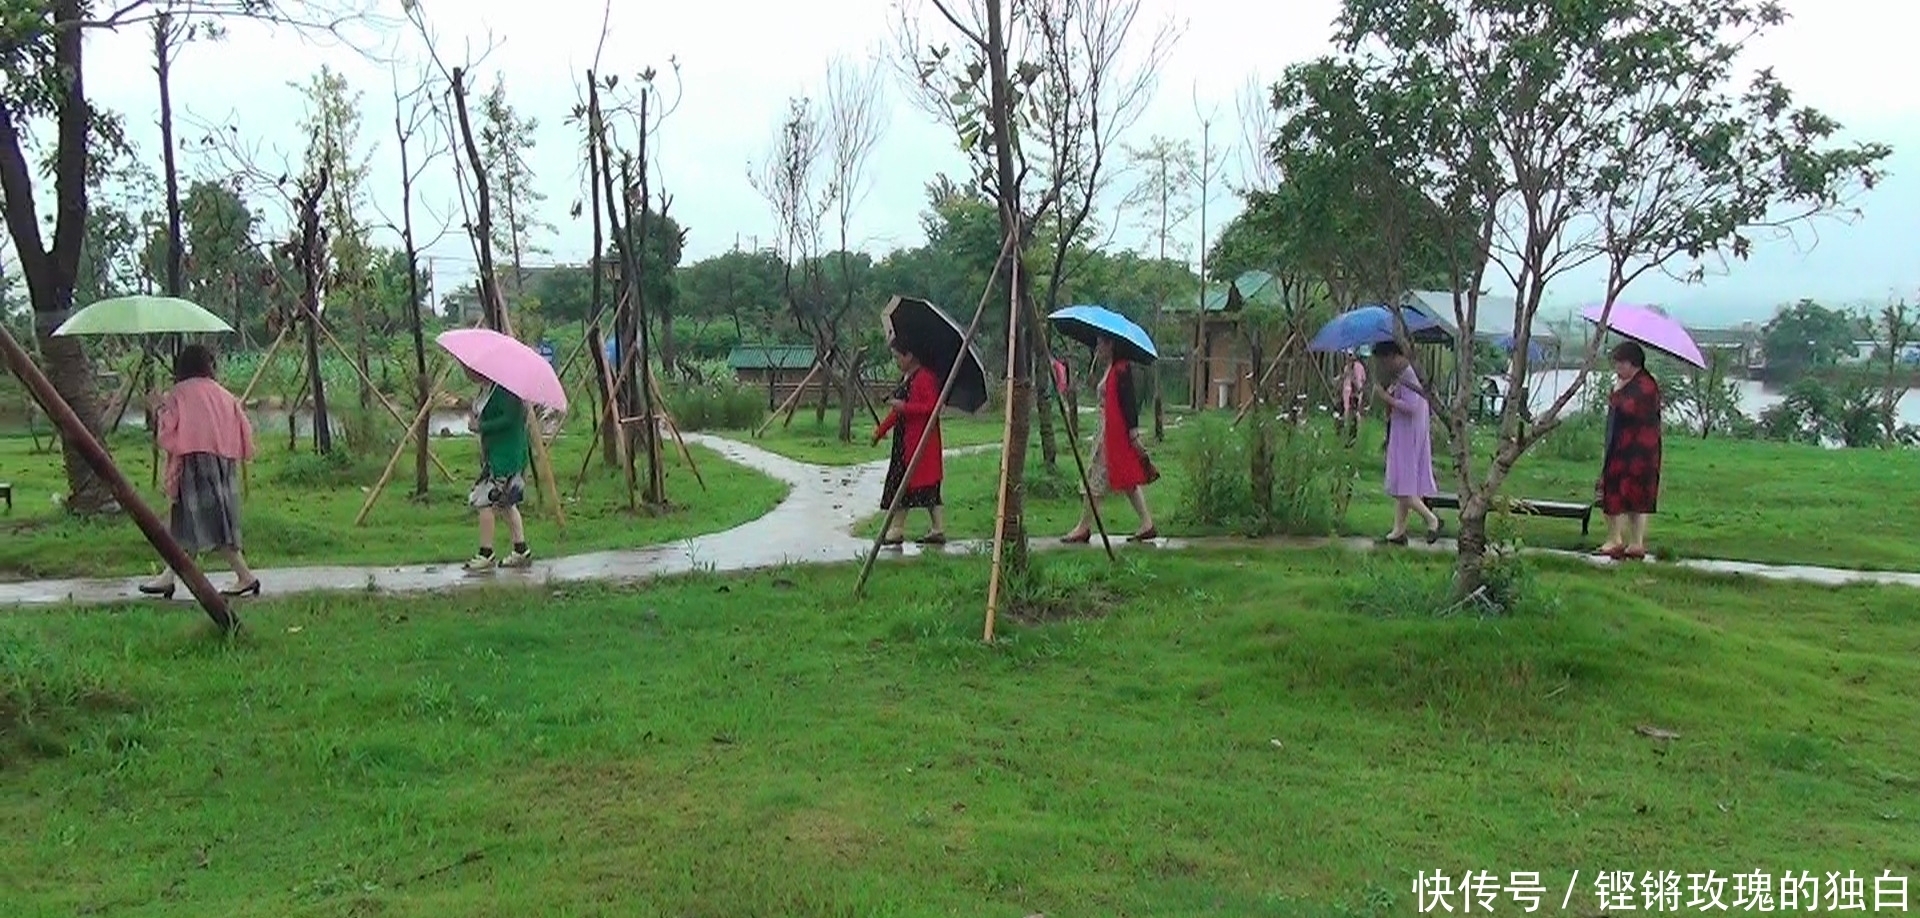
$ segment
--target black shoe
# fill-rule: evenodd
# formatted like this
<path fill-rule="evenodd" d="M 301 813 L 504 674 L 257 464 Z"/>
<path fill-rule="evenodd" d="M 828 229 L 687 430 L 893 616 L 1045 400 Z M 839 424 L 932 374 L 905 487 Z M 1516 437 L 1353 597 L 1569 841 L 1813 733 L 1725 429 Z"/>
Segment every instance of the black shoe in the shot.
<path fill-rule="evenodd" d="M 1430 545 L 1437 543 L 1444 533 L 1446 528 L 1443 520 L 1426 533 L 1425 542 Z"/>
<path fill-rule="evenodd" d="M 256 577 L 252 582 L 245 586 L 232 589 L 221 589 L 221 595 L 229 597 L 240 597 L 249 596 L 258 597 L 261 592 L 261 581 Z"/>

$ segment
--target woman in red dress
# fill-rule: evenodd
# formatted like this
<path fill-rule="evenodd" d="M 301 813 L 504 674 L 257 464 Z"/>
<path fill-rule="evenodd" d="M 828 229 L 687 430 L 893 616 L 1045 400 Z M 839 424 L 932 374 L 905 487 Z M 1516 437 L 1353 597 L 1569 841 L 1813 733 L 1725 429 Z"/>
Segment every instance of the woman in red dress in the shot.
<path fill-rule="evenodd" d="M 1618 382 L 1609 399 L 1608 427 L 1602 473 L 1595 490 L 1607 521 L 1609 536 L 1596 553 L 1618 559 L 1640 560 L 1646 558 L 1647 517 L 1656 512 L 1662 459 L 1661 395 L 1658 383 L 1645 368 L 1646 356 L 1641 345 L 1626 341 L 1610 353 Z"/>
<path fill-rule="evenodd" d="M 930 512 L 930 532 L 916 541 L 926 546 L 946 543 L 941 492 L 943 463 L 939 421 L 934 411 L 939 396 L 940 382 L 906 345 L 896 340 L 888 342 L 904 378 L 891 399 L 892 410 L 873 432 L 874 445 L 891 430 L 893 434 L 892 451 L 880 506 L 887 511 L 905 478 L 906 467 L 923 437 L 929 440 L 901 499 L 899 512 L 888 517 L 882 545 L 903 545 L 906 509 L 923 508 Z"/>
<path fill-rule="evenodd" d="M 1096 359 L 1109 365 L 1101 381 L 1102 396 L 1099 427 L 1093 439 L 1093 457 L 1088 472 L 1088 482 L 1096 500 L 1115 492 L 1125 494 L 1139 518 L 1140 528 L 1128 541 L 1141 542 L 1156 539 L 1158 535 L 1145 499 L 1144 486 L 1149 482 L 1148 461 L 1140 442 L 1139 407 L 1129 361 L 1114 356 L 1113 339 L 1104 335 L 1099 338 L 1095 350 Z M 1061 540 L 1067 543 L 1085 543 L 1091 540 L 1094 506 L 1089 503 L 1076 527 Z"/>

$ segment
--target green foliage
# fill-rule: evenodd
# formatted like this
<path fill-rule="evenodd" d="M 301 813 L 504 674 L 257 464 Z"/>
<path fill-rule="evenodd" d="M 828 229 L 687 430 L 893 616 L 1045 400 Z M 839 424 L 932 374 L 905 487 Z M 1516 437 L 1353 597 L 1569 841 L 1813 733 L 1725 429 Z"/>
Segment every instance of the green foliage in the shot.
<path fill-rule="evenodd" d="M 1785 19 L 1775 0 L 1627 0 L 1542 4 L 1495 0 L 1343 0 L 1333 39 L 1335 54 L 1289 68 L 1274 98 L 1284 117 L 1273 151 L 1289 182 L 1303 187 L 1301 206 L 1326 210 L 1328 219 L 1311 221 L 1351 247 L 1363 283 L 1394 299 L 1406 288 L 1407 269 L 1422 246 L 1438 246 L 1471 310 L 1488 278 L 1516 278 L 1512 329 L 1531 327 L 1545 289 L 1579 265 L 1604 264 L 1610 301 L 1640 274 L 1680 262 L 1749 255 L 1754 227 L 1777 227 L 1783 211 L 1803 220 L 1844 208 L 1850 195 L 1879 181 L 1889 149 L 1881 144 L 1840 142 L 1838 122 L 1795 102 L 1773 70 L 1741 60 L 1746 44 Z M 1472 491 L 1496 488 L 1521 455 L 1508 450 L 1483 474 L 1468 466 L 1455 470 Z M 1463 541 L 1456 588 L 1463 597 L 1475 591 L 1476 544 Z M 1443 418 L 1455 438 L 1471 438 L 1474 422 L 1469 412 Z M 1456 347 L 1468 347 L 1480 329 L 1468 322 Z M 1594 220 L 1595 232 L 1575 232 L 1575 220 Z"/>
<path fill-rule="evenodd" d="M 1402 555 L 1374 556 L 1362 564 L 1358 572 L 1341 584 L 1345 606 L 1357 613 L 1381 618 L 1420 617 L 1539 615 L 1553 611 L 1559 605 L 1553 597 L 1537 590 L 1538 570 L 1513 534 L 1511 514 L 1501 513 L 1489 515 L 1490 545 L 1482 560 L 1479 590 L 1469 597 L 1456 596 L 1454 580 L 1445 570 Z"/>
<path fill-rule="evenodd" d="M 348 450 L 336 449 L 326 453 L 301 451 L 288 455 L 285 461 L 277 465 L 269 479 L 276 484 L 305 488 L 340 487 L 356 487 L 367 480 L 361 465 Z"/>
<path fill-rule="evenodd" d="M 665 396 L 675 421 L 684 430 L 738 430 L 756 428 L 766 415 L 766 397 L 764 391 L 740 385 L 729 380 L 715 380 L 704 384 L 676 384 L 668 386 Z"/>
<path fill-rule="evenodd" d="M 1841 311 L 1827 308 L 1809 299 L 1804 299 L 1780 310 L 1764 328 L 1762 343 L 1769 368 L 1777 368 L 1785 378 L 1794 379 L 1813 369 L 1832 366 L 1854 353 L 1853 341 L 1862 330 L 1855 321 Z"/>
<path fill-rule="evenodd" d="M 1584 410 L 1570 413 L 1542 442 L 1546 452 L 1555 458 L 1563 461 L 1588 463 L 1598 461 L 1604 452 L 1606 420 L 1605 411 Z"/>
<path fill-rule="evenodd" d="M 1332 431 L 1322 424 L 1293 425 L 1249 416 L 1237 430 L 1220 413 L 1209 413 L 1187 421 L 1188 431 L 1177 454 L 1185 472 L 1179 507 L 1179 518 L 1192 525 L 1256 536 L 1275 534 L 1326 535 L 1337 530 L 1344 520 L 1339 490 L 1352 476 L 1349 448 L 1339 445 Z"/>

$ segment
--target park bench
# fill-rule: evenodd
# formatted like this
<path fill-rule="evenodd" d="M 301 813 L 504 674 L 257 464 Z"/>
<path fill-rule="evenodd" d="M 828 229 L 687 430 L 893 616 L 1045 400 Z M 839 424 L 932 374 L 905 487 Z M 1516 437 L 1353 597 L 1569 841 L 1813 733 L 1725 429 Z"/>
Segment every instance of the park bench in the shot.
<path fill-rule="evenodd" d="M 1580 521 L 1582 537 L 1588 535 L 1594 506 L 1591 502 L 1585 503 L 1523 499 L 1507 499 L 1508 508 L 1512 513 L 1563 519 L 1576 519 Z M 1429 508 L 1458 510 L 1461 504 L 1457 494 L 1441 494 L 1426 500 Z"/>

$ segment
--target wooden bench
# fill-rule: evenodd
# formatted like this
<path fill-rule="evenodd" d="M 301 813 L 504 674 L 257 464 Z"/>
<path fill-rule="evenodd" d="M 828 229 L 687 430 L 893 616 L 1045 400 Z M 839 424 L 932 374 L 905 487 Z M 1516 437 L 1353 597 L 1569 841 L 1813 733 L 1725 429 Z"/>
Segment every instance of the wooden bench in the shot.
<path fill-rule="evenodd" d="M 1512 513 L 1563 519 L 1578 519 L 1581 523 L 1581 535 L 1589 535 L 1594 504 L 1524 499 L 1508 499 L 1508 508 Z M 1441 494 L 1426 500 L 1431 509 L 1459 509 L 1461 504 L 1456 494 Z"/>

